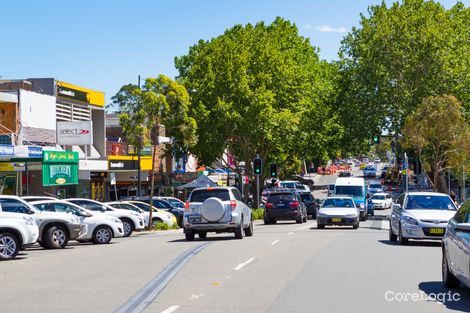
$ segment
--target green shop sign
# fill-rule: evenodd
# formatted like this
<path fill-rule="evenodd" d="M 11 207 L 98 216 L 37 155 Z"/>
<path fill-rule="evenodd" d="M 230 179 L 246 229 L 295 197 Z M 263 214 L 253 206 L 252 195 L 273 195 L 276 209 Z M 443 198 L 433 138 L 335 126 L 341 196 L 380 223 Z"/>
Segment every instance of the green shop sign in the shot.
<path fill-rule="evenodd" d="M 69 185 L 78 184 L 78 162 L 79 160 L 77 152 L 48 151 L 43 151 L 43 155 L 42 176 L 43 186 L 54 186 Z"/>

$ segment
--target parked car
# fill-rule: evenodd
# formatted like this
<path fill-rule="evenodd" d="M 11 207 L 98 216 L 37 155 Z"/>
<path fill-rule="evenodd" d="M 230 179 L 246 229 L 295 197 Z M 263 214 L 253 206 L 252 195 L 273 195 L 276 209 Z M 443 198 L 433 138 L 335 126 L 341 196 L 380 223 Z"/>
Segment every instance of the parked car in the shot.
<path fill-rule="evenodd" d="M 317 204 L 315 201 L 315 199 L 311 192 L 299 192 L 300 197 L 305 206 L 306 206 L 307 214 L 308 215 L 312 216 L 312 218 L 315 218 L 316 216 L 316 208 Z"/>
<path fill-rule="evenodd" d="M 253 224 L 251 210 L 242 200 L 242 196 L 238 189 L 233 187 L 207 187 L 205 188 L 197 188 L 192 191 L 185 205 L 184 222 L 184 230 L 185 236 L 188 241 L 194 240 L 195 234 L 200 238 L 206 238 L 208 232 L 233 232 L 236 239 L 242 239 L 244 235 L 249 236 L 253 236 Z"/>
<path fill-rule="evenodd" d="M 27 202 L 39 201 L 44 200 L 58 200 L 57 198 L 49 196 L 23 196 L 20 198 Z"/>
<path fill-rule="evenodd" d="M 134 230 L 140 230 L 144 229 L 144 220 L 141 214 L 131 211 L 121 209 L 117 209 L 100 202 L 94 200 L 82 198 L 73 198 L 65 200 L 68 202 L 74 203 L 79 206 L 95 212 L 101 212 L 117 218 L 121 220 L 123 224 L 124 230 L 124 237 L 130 236 Z"/>
<path fill-rule="evenodd" d="M 295 190 L 287 190 L 283 191 L 273 192 L 268 196 L 266 205 L 264 211 L 264 224 L 273 224 L 280 220 L 294 220 L 299 223 L 307 222 L 307 209 L 300 196 Z"/>
<path fill-rule="evenodd" d="M 322 205 L 319 210 L 317 216 L 317 228 L 322 230 L 326 226 L 340 225 L 341 226 L 351 226 L 356 230 L 359 226 L 359 211 L 352 197 L 336 196 L 333 197 L 329 197 L 323 201 Z"/>
<path fill-rule="evenodd" d="M 20 216 L 16 213 L 0 212 L 0 260 L 6 260 L 15 258 L 19 251 L 35 243 L 39 236 L 39 229 L 34 219 L 29 216 Z"/>
<path fill-rule="evenodd" d="M 281 188 L 290 189 L 294 189 L 298 191 L 306 191 L 310 192 L 310 190 L 309 186 L 305 185 L 298 181 L 281 181 L 280 180 L 279 185 Z"/>
<path fill-rule="evenodd" d="M 377 182 L 373 181 L 368 184 L 367 190 L 367 194 L 373 195 L 374 194 L 379 193 L 383 193 L 384 192 L 382 184 L 379 182 Z"/>
<path fill-rule="evenodd" d="M 373 194 L 370 198 L 370 202 L 374 209 L 391 209 L 392 207 L 393 201 L 391 195 L 386 193 L 375 193 L 377 194 Z"/>
<path fill-rule="evenodd" d="M 43 212 L 35 208 L 27 202 L 16 196 L 10 196 L 2 195 L 0 198 L 0 211 L 14 213 L 21 217 L 28 216 L 33 217 L 39 228 L 39 236 L 38 240 L 41 246 L 48 249 L 64 248 L 70 239 L 75 239 L 80 235 L 81 229 L 81 224 L 79 220 L 76 216 L 70 214 L 53 212 Z"/>
<path fill-rule="evenodd" d="M 122 221 L 120 219 L 101 213 L 89 211 L 75 204 L 61 200 L 42 200 L 40 201 L 36 201 L 30 202 L 33 206 L 41 211 L 54 212 L 59 212 L 72 214 L 78 217 L 82 225 L 84 225 L 82 231 L 76 240 L 80 242 L 85 242 L 90 241 L 96 244 L 107 244 L 111 241 L 113 237 L 122 237 L 124 234 L 124 229 Z"/>
<path fill-rule="evenodd" d="M 174 207 L 184 209 L 185 203 L 179 199 L 174 197 L 159 197 L 156 199 L 160 199 L 168 202 L 172 204 Z"/>
<path fill-rule="evenodd" d="M 442 249 L 442 278 L 444 286 L 448 288 L 454 288 L 459 286 L 460 282 L 464 285 L 470 288 L 470 199 L 462 205 L 453 218 L 449 220 L 446 231 L 443 238 Z"/>
<path fill-rule="evenodd" d="M 175 217 L 179 226 L 179 227 L 183 227 L 183 221 L 184 207 L 183 209 L 175 206 L 169 202 L 158 197 L 154 197 L 153 200 L 153 207 L 166 212 L 173 214 Z M 148 202 L 149 197 L 148 196 L 146 197 L 142 197 L 135 200 L 141 203 L 145 203 L 145 205 L 139 204 L 135 204 L 135 205 L 139 206 L 139 208 L 143 209 L 148 212 L 149 207 Z M 129 201 L 129 202 L 134 204 L 134 202 L 135 201 Z M 138 200 L 141 199 L 143 200 Z"/>
<path fill-rule="evenodd" d="M 443 238 L 448 222 L 455 214 L 457 209 L 454 203 L 448 195 L 435 192 L 411 192 L 400 195 L 396 204 L 393 204 L 390 218 L 389 241 L 398 241 L 402 245 L 407 244 L 409 239 L 435 239 L 440 240 Z"/>
<path fill-rule="evenodd" d="M 147 206 L 147 211 L 139 207 L 133 203 L 129 201 L 123 201 L 121 202 L 110 202 L 104 203 L 118 209 L 123 209 L 133 211 L 139 213 L 143 216 L 145 225 L 149 225 L 150 211 Z M 178 222 L 173 214 L 159 210 L 154 208 L 152 212 L 152 220 L 154 224 L 161 222 L 166 224 L 169 226 L 174 226 Z"/>

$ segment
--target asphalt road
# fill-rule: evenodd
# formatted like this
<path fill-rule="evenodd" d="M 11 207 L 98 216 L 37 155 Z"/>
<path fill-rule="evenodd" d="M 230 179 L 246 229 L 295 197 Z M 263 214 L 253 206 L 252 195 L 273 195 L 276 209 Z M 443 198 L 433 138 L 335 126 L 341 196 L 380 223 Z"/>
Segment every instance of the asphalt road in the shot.
<path fill-rule="evenodd" d="M 314 220 L 304 224 L 282 222 L 275 225 L 265 225 L 257 221 L 253 237 L 235 240 L 232 234 L 209 234 L 206 240 L 185 241 L 181 231 L 141 234 L 116 240 L 110 245 L 75 244 L 63 250 L 46 250 L 34 248 L 23 251 L 18 259 L 0 263 L 0 313 L 43 312 L 177 312 L 228 312 L 361 312 L 470 312 L 470 290 L 462 288 L 450 291 L 442 287 L 440 272 L 441 251 L 439 242 L 411 242 L 407 247 L 388 242 L 388 211 L 376 211 L 376 217 L 360 224 L 360 229 L 333 227 L 318 231 Z"/>

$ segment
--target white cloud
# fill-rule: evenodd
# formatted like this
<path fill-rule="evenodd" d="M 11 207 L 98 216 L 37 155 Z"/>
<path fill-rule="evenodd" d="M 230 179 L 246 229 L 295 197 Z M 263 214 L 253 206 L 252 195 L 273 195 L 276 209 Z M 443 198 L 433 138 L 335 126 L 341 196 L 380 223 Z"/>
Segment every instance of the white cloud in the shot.
<path fill-rule="evenodd" d="M 312 27 L 312 25 L 311 24 L 307 24 L 307 26 L 306 24 L 304 28 L 307 29 L 311 29 Z"/>
<path fill-rule="evenodd" d="M 319 26 L 315 28 L 321 32 L 329 32 L 342 33 L 346 33 L 347 31 L 348 30 L 344 27 L 341 27 L 335 28 L 328 25 L 321 25 L 323 26 Z"/>

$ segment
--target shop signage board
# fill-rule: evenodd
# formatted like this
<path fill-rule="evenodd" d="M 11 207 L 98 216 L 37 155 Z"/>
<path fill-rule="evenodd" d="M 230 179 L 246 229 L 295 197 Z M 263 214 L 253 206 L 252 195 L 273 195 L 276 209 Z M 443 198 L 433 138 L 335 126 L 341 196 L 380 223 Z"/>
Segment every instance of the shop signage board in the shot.
<path fill-rule="evenodd" d="M 78 184 L 78 167 L 79 157 L 77 152 L 49 151 L 43 151 L 43 163 L 42 170 L 43 186 L 54 186 L 71 185 Z"/>
<path fill-rule="evenodd" d="M 14 151 L 14 146 L 12 145 L 0 145 L 0 156 L 14 156 L 15 152 Z"/>
<path fill-rule="evenodd" d="M 93 143 L 92 121 L 81 121 L 79 122 L 57 122 L 57 143 L 60 145 L 92 145 Z"/>

